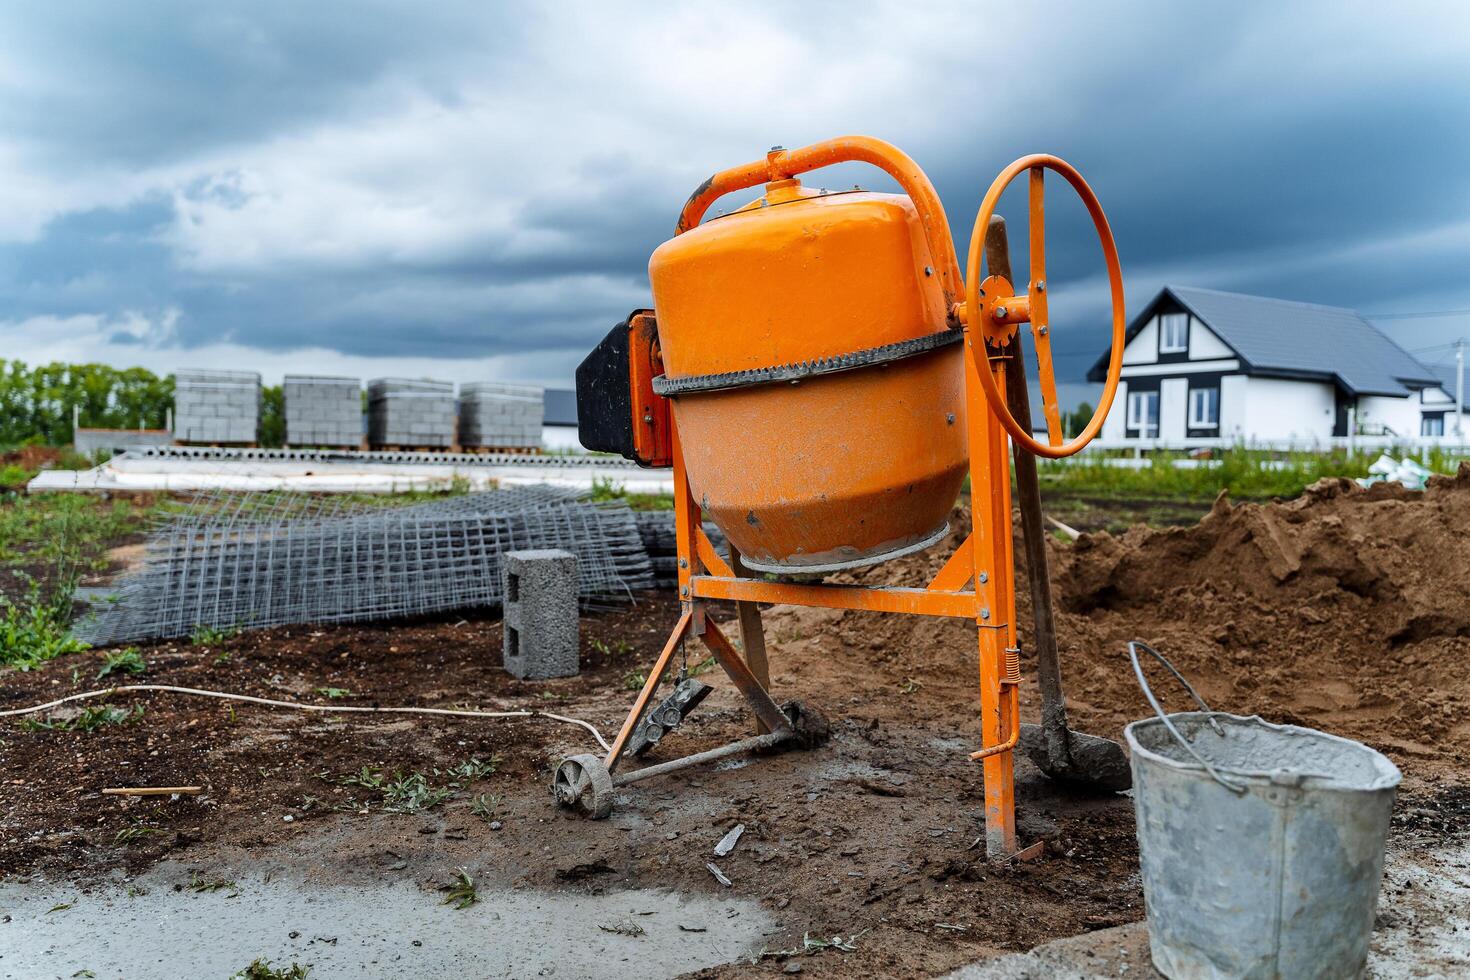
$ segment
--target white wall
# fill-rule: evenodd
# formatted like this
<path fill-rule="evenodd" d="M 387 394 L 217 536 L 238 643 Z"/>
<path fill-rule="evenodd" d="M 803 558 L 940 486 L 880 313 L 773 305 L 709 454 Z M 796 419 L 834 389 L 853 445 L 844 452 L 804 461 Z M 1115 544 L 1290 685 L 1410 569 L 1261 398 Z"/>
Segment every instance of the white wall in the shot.
<path fill-rule="evenodd" d="M 1250 380 L 1246 375 L 1228 375 L 1221 378 L 1220 389 L 1220 420 L 1219 437 L 1231 441 L 1245 441 L 1249 438 L 1246 429 L 1247 388 Z"/>
<path fill-rule="evenodd" d="M 1421 408 L 1417 394 L 1407 397 L 1371 396 L 1360 396 L 1357 401 L 1357 423 L 1362 430 L 1376 432 L 1380 426 L 1385 426 L 1398 436 L 1418 436 L 1420 429 Z"/>
<path fill-rule="evenodd" d="M 1173 378 L 1160 381 L 1160 409 L 1159 416 L 1160 426 L 1159 437 L 1168 440 L 1181 440 L 1186 437 L 1188 380 L 1183 378 Z"/>
<path fill-rule="evenodd" d="M 1227 346 L 1197 318 L 1191 317 L 1188 356 L 1190 360 L 1204 360 L 1214 358 L 1232 358 L 1236 354 Z"/>
<path fill-rule="evenodd" d="M 1109 412 L 1098 436 L 1105 440 L 1120 440 L 1125 439 L 1126 409 L 1128 384 L 1126 380 L 1121 380 Z"/>
<path fill-rule="evenodd" d="M 1154 363 L 1157 359 L 1158 335 L 1158 317 L 1153 317 L 1125 347 L 1122 364 L 1132 364 Z"/>
<path fill-rule="evenodd" d="M 549 425 L 542 425 L 541 445 L 544 451 L 570 451 L 585 452 L 580 442 L 577 428 L 573 426 Z"/>
<path fill-rule="evenodd" d="M 1335 411 L 1334 387 L 1331 383 L 1255 377 L 1242 378 L 1246 383 L 1244 392 L 1239 397 L 1243 399 L 1245 412 L 1243 439 L 1248 442 L 1252 440 L 1293 440 L 1305 442 L 1330 439 L 1333 430 Z"/>

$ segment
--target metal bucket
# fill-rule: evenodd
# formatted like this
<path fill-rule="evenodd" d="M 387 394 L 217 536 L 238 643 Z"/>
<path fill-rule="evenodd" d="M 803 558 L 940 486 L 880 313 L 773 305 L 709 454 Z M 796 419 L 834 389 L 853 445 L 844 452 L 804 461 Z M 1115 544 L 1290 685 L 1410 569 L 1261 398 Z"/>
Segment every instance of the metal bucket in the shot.
<path fill-rule="evenodd" d="M 1128 645 L 1136 675 L 1158 717 L 1129 724 L 1124 732 L 1131 755 L 1135 808 L 1152 958 L 1155 968 L 1173 980 L 1200 978 L 1349 978 L 1363 974 L 1379 891 L 1390 812 L 1401 773 L 1385 756 L 1357 742 L 1306 728 L 1211 711 L 1169 662 L 1145 643 Z M 1165 715 L 1145 681 L 1137 650 L 1151 652 L 1189 691 L 1202 711 Z"/>

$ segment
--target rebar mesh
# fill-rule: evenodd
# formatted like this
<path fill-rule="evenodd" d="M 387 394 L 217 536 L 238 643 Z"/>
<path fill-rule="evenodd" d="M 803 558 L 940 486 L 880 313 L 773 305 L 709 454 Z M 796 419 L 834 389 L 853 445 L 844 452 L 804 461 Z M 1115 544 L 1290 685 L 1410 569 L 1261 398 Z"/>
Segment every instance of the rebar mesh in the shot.
<path fill-rule="evenodd" d="M 577 555 L 580 598 L 584 605 L 612 604 L 654 584 L 652 566 L 632 512 L 621 502 L 587 504 L 576 490 L 528 485 L 400 506 L 383 506 L 294 493 L 206 493 L 166 517 L 148 538 L 143 566 L 122 578 L 113 594 L 76 625 L 77 636 L 94 645 L 191 635 L 196 629 L 256 629 L 289 624 L 366 621 L 501 604 L 501 555 L 508 550 L 560 547 Z"/>

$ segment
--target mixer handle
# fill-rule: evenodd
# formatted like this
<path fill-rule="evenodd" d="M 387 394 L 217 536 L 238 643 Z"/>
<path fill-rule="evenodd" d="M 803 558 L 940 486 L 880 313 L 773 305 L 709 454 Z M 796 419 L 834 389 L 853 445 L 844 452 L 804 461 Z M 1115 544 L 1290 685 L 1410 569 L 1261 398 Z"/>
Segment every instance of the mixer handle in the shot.
<path fill-rule="evenodd" d="M 895 179 L 914 204 L 924 231 L 930 253 L 938 270 L 947 311 L 952 310 L 961 297 L 964 288 L 952 235 L 938 195 L 929 179 L 915 161 L 892 144 L 870 137 L 845 135 L 793 150 L 775 147 L 763 159 L 718 172 L 702 183 L 683 206 L 675 235 L 697 228 L 711 204 L 726 194 L 768 182 L 787 179 L 801 173 L 843 162 L 864 162 L 879 168 Z"/>
<path fill-rule="evenodd" d="M 1049 438 L 1045 444 L 1031 436 L 1029 418 L 1022 425 L 1012 414 L 991 370 L 977 370 L 979 384 L 1000 422 L 1017 444 L 1039 457 L 1060 458 L 1080 452 L 1099 432 L 1115 397 L 1120 378 L 1126 327 L 1122 277 L 1114 239 L 1097 197 L 1077 170 L 1058 157 L 1037 153 L 1017 159 L 999 174 L 985 195 L 972 235 L 965 280 L 966 290 L 963 318 L 989 341 L 1000 343 L 1013 335 L 1017 323 L 1030 322 L 1038 360 L 1038 371 Z M 1044 209 L 1044 173 L 1048 168 L 1061 175 L 1079 195 L 1091 216 L 1101 243 L 1109 280 L 1112 309 L 1112 340 L 1105 386 L 1097 407 L 1081 434 L 1063 444 L 1051 350 L 1045 263 Z M 987 232 L 1001 194 L 1022 171 L 1029 171 L 1030 234 L 1030 280 L 1025 295 L 1012 295 L 1012 285 L 997 275 L 981 281 L 981 269 Z"/>

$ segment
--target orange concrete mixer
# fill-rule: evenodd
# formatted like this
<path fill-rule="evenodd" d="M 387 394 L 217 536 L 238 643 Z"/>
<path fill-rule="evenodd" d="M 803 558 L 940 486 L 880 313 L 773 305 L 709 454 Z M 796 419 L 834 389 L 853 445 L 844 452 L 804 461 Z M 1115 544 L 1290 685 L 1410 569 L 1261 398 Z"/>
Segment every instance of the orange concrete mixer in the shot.
<path fill-rule="evenodd" d="M 606 757 L 574 756 L 559 765 L 552 788 L 558 801 L 598 817 L 610 812 L 614 787 L 728 755 L 786 743 L 812 745 L 823 737 L 824 721 L 810 705 L 777 706 L 770 694 L 757 602 L 972 618 L 978 630 L 982 747 L 969 756 L 984 765 L 988 847 L 995 854 L 1015 849 L 1011 753 L 1019 732 L 1008 438 L 1031 453 L 1054 458 L 1076 453 L 1097 435 L 1117 388 L 1125 328 L 1121 273 L 1111 232 L 1093 192 L 1073 168 L 1051 155 L 1023 156 L 998 175 L 981 204 L 963 277 L 938 194 L 918 166 L 897 148 L 872 138 L 845 137 L 790 151 L 775 147 L 766 158 L 713 175 L 687 200 L 673 238 L 654 251 L 649 267 L 655 310 L 637 311 L 608 335 L 578 369 L 579 426 L 584 446 L 674 470 L 681 617 Z M 1087 206 L 1102 244 L 1111 292 L 1113 343 L 1106 386 L 1093 418 L 1073 440 L 1063 442 L 1050 351 L 1044 236 L 1044 174 L 1049 168 L 1067 181 Z M 672 695 L 648 710 L 676 651 L 690 635 L 699 635 L 756 712 L 758 735 L 705 753 L 620 773 L 618 762 L 671 730 L 702 694 L 681 670 Z M 819 584 L 814 579 L 928 548 L 947 536 L 949 516 L 968 474 L 971 481 L 971 533 L 925 589 Z M 982 274 L 988 235 L 1000 193 L 1023 172 L 1030 182 L 1030 283 L 1019 293 L 1002 276 Z M 1020 369 L 1017 325 L 1029 323 L 1037 355 L 1048 439 L 1039 441 L 1006 406 L 1005 371 Z M 896 180 L 905 193 L 835 192 L 803 186 L 798 174 L 852 160 L 877 166 Z M 744 657 L 704 613 L 705 601 L 736 601 Z M 707 209 L 724 194 L 760 185 L 761 197 L 728 214 L 703 222 Z M 731 543 L 728 560 L 715 549 L 700 525 L 712 519 Z"/>

